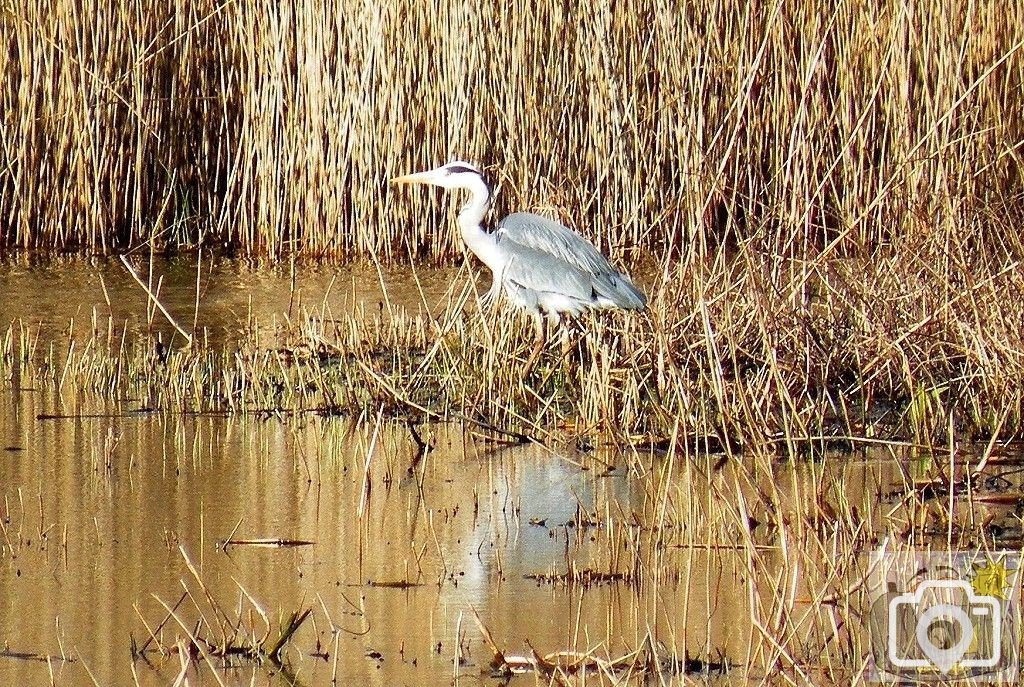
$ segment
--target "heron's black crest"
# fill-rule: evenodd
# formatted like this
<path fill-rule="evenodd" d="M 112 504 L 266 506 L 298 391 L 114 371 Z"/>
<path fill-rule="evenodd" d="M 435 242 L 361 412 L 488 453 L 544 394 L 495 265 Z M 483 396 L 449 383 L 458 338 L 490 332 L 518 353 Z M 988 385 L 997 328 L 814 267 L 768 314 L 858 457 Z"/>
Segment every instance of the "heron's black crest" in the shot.
<path fill-rule="evenodd" d="M 475 169 L 468 167 L 460 165 L 456 165 L 454 166 L 450 166 L 446 168 L 448 174 L 461 173 L 472 173 L 480 175 L 479 171 Z"/>

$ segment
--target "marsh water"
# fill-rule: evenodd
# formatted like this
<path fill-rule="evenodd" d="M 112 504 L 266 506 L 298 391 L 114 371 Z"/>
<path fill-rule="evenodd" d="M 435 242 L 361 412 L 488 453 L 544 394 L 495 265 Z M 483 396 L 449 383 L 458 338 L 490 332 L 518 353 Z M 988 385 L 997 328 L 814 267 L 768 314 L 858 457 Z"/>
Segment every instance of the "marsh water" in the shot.
<path fill-rule="evenodd" d="M 750 561 L 736 552 L 742 537 L 714 514 L 717 503 L 732 504 L 738 492 L 778 488 L 784 510 L 817 499 L 823 484 L 842 485 L 842 496 L 876 522 L 878 498 L 901 475 L 891 452 L 847 454 L 808 462 L 778 462 L 752 472 L 703 455 L 671 463 L 658 452 L 626 453 L 606 446 L 580 453 L 574 446 L 501 445 L 457 424 L 410 425 L 374 416 L 192 416 L 134 412 L 137 402 L 58 391 L 9 378 L 0 385 L 0 684 L 174 684 L 183 673 L 195 684 L 494 684 L 487 667 L 492 655 L 473 613 L 508 656 L 574 651 L 609 657 L 625 655 L 651 638 L 671 654 L 748 667 L 761 636 L 752 623 Z M 222 261 L 199 274 L 201 297 L 196 315 L 196 265 L 185 261 L 160 264 L 162 298 L 168 309 L 226 339 L 257 315 L 268 322 L 303 303 L 329 303 L 335 314 L 378 311 L 386 291 L 391 306 L 415 311 L 442 302 L 450 282 L 466 276 L 455 270 L 423 273 L 297 268 L 297 274 Z M 92 326 L 94 314 L 126 323 L 130 332 L 171 331 L 157 314 L 149 321 L 145 294 L 118 263 L 70 262 L 40 266 L 9 264 L 0 268 L 0 324 L 23 319 L 56 343 L 66 338 L 68 327 Z M 273 642 L 290 616 L 312 610 L 283 651 L 283 666 L 238 657 L 216 662 L 199 653 L 184 661 L 189 636 Z M 716 541 L 687 538 L 688 523 L 676 515 L 673 553 L 652 555 L 643 540 L 649 522 L 665 520 L 664 506 L 652 513 L 659 493 L 680 513 L 701 513 L 703 532 L 718 532 Z M 434 447 L 423 454 L 417 436 Z M 511 679 L 533 685 L 533 675 Z"/>

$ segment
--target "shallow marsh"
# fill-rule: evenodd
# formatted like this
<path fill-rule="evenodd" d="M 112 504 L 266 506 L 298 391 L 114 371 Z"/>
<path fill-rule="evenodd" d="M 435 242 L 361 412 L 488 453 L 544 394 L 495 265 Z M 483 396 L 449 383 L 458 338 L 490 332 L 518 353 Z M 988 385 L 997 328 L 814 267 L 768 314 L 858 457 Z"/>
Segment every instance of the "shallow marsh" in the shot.
<path fill-rule="evenodd" d="M 447 422 L 381 406 L 338 414 L 316 405 L 210 412 L 153 406 L 123 384 L 114 395 L 76 384 L 76 373 L 60 369 L 69 349 L 86 341 L 174 338 L 167 322 L 145 320 L 146 301 L 122 270 L 72 264 L 7 269 L 0 278 L 8 291 L 4 319 L 30 319 L 37 350 L 26 362 L 10 357 L 0 398 L 0 638 L 0 681 L 24 683 L 96 681 L 100 684 L 169 684 L 184 674 L 205 683 L 327 684 L 331 682 L 492 683 L 492 640 L 512 662 L 549 655 L 552 665 L 582 654 L 595 660 L 588 679 L 614 684 L 652 676 L 640 665 L 612 666 L 646 646 L 656 646 L 664 681 L 682 684 L 694 669 L 712 682 L 846 684 L 865 668 L 863 557 L 876 547 L 929 543 L 1020 545 L 1018 471 L 1013 444 L 955 445 L 953 474 L 942 447 L 900 442 L 767 442 L 742 448 L 673 438 L 616 445 L 590 439 L 570 424 L 546 434 L 544 443 L 522 443 L 477 421 Z M 265 341 L 268 352 L 297 325 L 281 313 L 310 301 L 385 325 L 386 317 L 444 316 L 452 307 L 448 283 L 461 273 L 304 271 L 295 283 L 288 271 L 252 270 L 230 263 L 212 272 L 199 311 L 212 346 L 229 346 L 239 332 Z M 160 298 L 174 312 L 195 308 L 195 265 L 171 263 L 159 271 L 184 276 L 168 280 Z M 266 653 L 290 617 L 310 610 L 273 662 Z M 992 465 L 974 481 L 959 478 L 984 454 Z M 264 654 L 241 656 L 241 647 L 264 647 Z M 229 644 L 239 652 L 215 655 Z"/>

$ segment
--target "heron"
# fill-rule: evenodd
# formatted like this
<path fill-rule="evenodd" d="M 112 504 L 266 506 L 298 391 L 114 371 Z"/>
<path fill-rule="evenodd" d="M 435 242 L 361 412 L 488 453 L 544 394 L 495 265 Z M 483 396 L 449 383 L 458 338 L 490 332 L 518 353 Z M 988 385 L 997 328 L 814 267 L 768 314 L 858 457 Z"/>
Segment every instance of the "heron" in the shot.
<path fill-rule="evenodd" d="M 533 315 L 535 330 L 534 347 L 524 369 L 529 371 L 542 352 L 545 340 L 545 315 L 555 328 L 563 326 L 563 341 L 568 342 L 568 330 L 564 328 L 563 315 L 576 317 L 587 311 L 608 309 L 639 310 L 646 306 L 646 298 L 625 274 L 615 269 L 590 241 L 562 224 L 534 213 L 516 212 L 499 221 L 492 232 L 484 228 L 483 221 L 491 202 L 491 190 L 479 168 L 466 161 L 454 161 L 427 171 L 392 178 L 391 183 L 432 185 L 450 190 L 461 189 L 469 192 L 469 199 L 458 214 L 457 222 L 463 241 L 469 249 L 492 273 L 492 284 L 481 300 L 494 305 L 501 293 L 516 307 Z"/>

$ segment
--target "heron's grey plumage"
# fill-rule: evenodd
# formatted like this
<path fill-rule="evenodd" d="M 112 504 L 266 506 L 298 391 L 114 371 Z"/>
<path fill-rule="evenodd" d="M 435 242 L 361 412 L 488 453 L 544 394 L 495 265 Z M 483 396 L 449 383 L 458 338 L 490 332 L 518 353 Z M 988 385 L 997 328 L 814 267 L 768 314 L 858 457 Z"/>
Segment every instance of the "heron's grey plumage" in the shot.
<path fill-rule="evenodd" d="M 577 315 L 594 306 L 595 298 L 592 275 L 565 262 L 549 253 L 506 240 L 498 239 L 498 246 L 507 252 L 509 260 L 499 276 L 495 275 L 495 281 L 499 279 L 507 295 L 514 304 L 530 311 L 539 307 L 548 312 L 552 310 Z"/>
<path fill-rule="evenodd" d="M 403 176 L 393 180 L 400 183 L 422 183 L 469 190 L 471 197 L 458 216 L 458 224 L 467 247 L 493 272 L 493 282 L 484 300 L 494 301 L 501 292 L 516 306 L 533 314 L 537 333 L 536 345 L 526 367 L 530 367 L 539 354 L 543 343 L 543 315 L 559 324 L 562 314 L 578 315 L 590 309 L 643 309 L 647 300 L 626 275 L 616 270 L 592 243 L 562 224 L 533 213 L 514 213 L 501 220 L 493 233 L 485 231 L 482 221 L 489 206 L 490 190 L 478 169 L 467 162 L 452 162 L 432 170 Z"/>
<path fill-rule="evenodd" d="M 530 270 L 535 282 L 524 282 L 524 286 L 533 287 L 539 290 L 555 290 L 575 287 L 577 275 L 589 275 L 589 284 L 593 293 L 585 300 L 593 307 L 605 308 L 642 309 L 646 303 L 644 295 L 634 287 L 629 278 L 614 269 L 592 243 L 558 222 L 533 213 L 520 212 L 511 214 L 498 223 L 495 234 L 497 244 L 511 256 L 515 256 L 529 249 L 554 259 L 554 263 L 546 260 L 547 271 Z"/>

